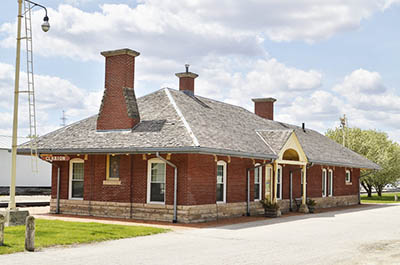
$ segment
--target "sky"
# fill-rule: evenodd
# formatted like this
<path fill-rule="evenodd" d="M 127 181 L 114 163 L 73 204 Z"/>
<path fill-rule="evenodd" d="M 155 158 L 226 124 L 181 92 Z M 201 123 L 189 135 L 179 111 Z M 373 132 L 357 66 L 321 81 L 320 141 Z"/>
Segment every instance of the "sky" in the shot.
<path fill-rule="evenodd" d="M 43 33 L 40 27 L 45 13 L 41 8 L 34 8 L 32 16 L 35 84 L 38 134 L 42 135 L 61 127 L 61 117 L 64 110 L 68 125 L 89 116 L 97 114 L 104 89 L 104 57 L 100 55 L 101 51 L 125 48 L 134 49 L 142 54 L 136 58 L 135 81 L 135 93 L 139 97 L 165 87 L 178 89 L 179 83 L 175 73 L 184 71 L 184 65 L 189 62 L 191 71 L 199 74 L 195 86 L 195 94 L 241 106 L 250 111 L 254 109 L 252 98 L 273 97 L 277 99 L 275 106 L 275 120 L 300 125 L 304 122 L 306 126 L 322 133 L 339 126 L 339 117 L 346 114 L 349 126 L 386 132 L 395 141 L 400 142 L 400 35 L 397 30 L 400 23 L 400 0 L 218 0 L 149 0 L 127 1 L 73 0 L 37 0 L 47 8 L 51 27 L 49 32 Z M 15 62 L 17 1 L 4 0 L 0 12 L 0 137 L 10 136 L 12 132 L 12 118 Z M 19 136 L 24 137 L 29 134 L 28 113 L 28 102 L 25 96 L 20 97 Z M 23 48 L 21 64 L 21 90 L 26 86 L 26 60 Z"/>

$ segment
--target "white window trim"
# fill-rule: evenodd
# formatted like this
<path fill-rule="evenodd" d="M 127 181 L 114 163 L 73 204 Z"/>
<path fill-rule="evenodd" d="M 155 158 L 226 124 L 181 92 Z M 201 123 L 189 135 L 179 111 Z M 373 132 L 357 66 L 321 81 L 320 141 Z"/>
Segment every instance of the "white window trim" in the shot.
<path fill-rule="evenodd" d="M 262 168 L 264 167 L 260 167 L 258 168 L 259 172 L 259 199 L 254 199 L 254 201 L 258 201 L 262 200 L 262 196 L 263 184 L 262 186 L 263 180 L 263 173 L 261 172 L 263 172 Z M 254 185 L 256 184 L 255 181 L 255 176 L 256 168 L 254 171 Z M 255 165 L 255 166 L 259 166 L 262 165 L 258 163 L 256 164 Z"/>
<path fill-rule="evenodd" d="M 278 173 L 277 180 L 280 180 L 276 182 L 278 183 L 277 184 L 279 183 L 280 184 L 279 191 L 280 191 L 279 194 L 280 196 L 278 197 L 277 195 L 277 200 L 282 200 L 283 196 L 282 192 L 283 180 L 283 169 L 281 165 L 278 165 L 278 170 L 276 171 L 281 173 L 279 175 Z"/>
<path fill-rule="evenodd" d="M 165 205 L 166 199 L 166 195 L 167 191 L 166 187 L 167 183 L 167 172 L 166 163 L 158 158 L 153 158 L 148 160 L 147 180 L 147 203 L 150 204 L 158 204 Z M 149 200 L 151 199 L 150 193 L 151 195 L 151 165 L 154 163 L 160 163 L 165 164 L 165 178 L 164 176 L 165 182 L 164 202 L 153 201 Z"/>
<path fill-rule="evenodd" d="M 329 169 L 328 174 L 328 182 L 329 180 L 328 184 L 329 182 L 328 186 L 329 190 L 328 188 L 328 196 L 331 197 L 333 196 L 333 178 L 334 180 L 333 170 L 331 169 Z"/>
<path fill-rule="evenodd" d="M 74 158 L 69 161 L 69 200 L 83 200 L 83 196 L 82 198 L 73 198 L 72 195 L 72 182 L 73 164 L 76 163 L 84 163 L 84 160 L 80 158 Z"/>
<path fill-rule="evenodd" d="M 351 177 L 351 171 L 350 170 L 346 170 L 345 173 L 345 182 L 347 185 L 351 185 L 352 184 Z M 347 174 L 349 174 L 349 182 L 347 179 Z"/>
<path fill-rule="evenodd" d="M 326 197 L 327 195 L 327 188 L 326 190 L 327 182 L 327 171 L 328 170 L 324 169 L 322 171 L 322 197 Z"/>
<path fill-rule="evenodd" d="M 227 163 L 224 161 L 221 160 L 217 162 L 217 166 L 220 165 L 222 165 L 224 167 L 223 182 L 224 186 L 223 191 L 223 201 L 215 201 L 218 203 L 226 203 L 226 195 L 227 179 Z M 217 180 L 217 175 L 216 177 L 216 182 Z M 217 182 L 216 185 L 218 184 Z"/>

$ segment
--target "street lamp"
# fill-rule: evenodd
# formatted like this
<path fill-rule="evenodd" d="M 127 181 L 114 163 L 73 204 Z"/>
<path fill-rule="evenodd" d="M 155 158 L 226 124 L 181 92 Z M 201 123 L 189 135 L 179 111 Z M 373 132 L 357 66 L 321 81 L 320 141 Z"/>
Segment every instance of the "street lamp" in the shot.
<path fill-rule="evenodd" d="M 16 207 L 15 195 L 16 183 L 16 165 L 17 143 L 18 115 L 19 87 L 20 63 L 21 39 L 21 21 L 23 16 L 22 11 L 22 7 L 23 1 L 27 2 L 33 5 L 31 8 L 38 6 L 44 9 L 45 11 L 44 23 L 42 25 L 42 30 L 45 32 L 49 31 L 50 25 L 48 21 L 49 19 L 47 15 L 47 9 L 43 6 L 29 0 L 18 0 L 17 34 L 16 58 L 15 71 L 14 103 L 13 122 L 12 147 L 11 173 L 10 194 L 10 199 L 7 212 L 6 213 L 6 224 L 10 226 L 11 225 L 24 224 L 26 216 L 30 214 L 26 211 L 19 211 Z"/>

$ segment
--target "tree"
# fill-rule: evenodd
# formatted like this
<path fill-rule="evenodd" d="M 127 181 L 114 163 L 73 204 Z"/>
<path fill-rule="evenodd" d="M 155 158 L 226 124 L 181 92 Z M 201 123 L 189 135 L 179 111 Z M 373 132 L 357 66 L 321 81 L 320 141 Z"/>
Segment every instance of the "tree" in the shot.
<path fill-rule="evenodd" d="M 361 184 L 368 193 L 368 197 L 372 197 L 372 190 L 374 187 L 380 197 L 383 189 L 387 184 L 394 184 L 399 179 L 400 165 L 400 146 L 389 139 L 386 133 L 373 130 L 362 130 L 358 128 L 345 128 L 345 135 L 346 147 L 378 164 L 382 169 L 378 171 L 370 171 L 362 170 L 360 180 Z M 343 129 L 339 128 L 334 129 L 330 129 L 326 132 L 326 136 L 343 145 Z"/>

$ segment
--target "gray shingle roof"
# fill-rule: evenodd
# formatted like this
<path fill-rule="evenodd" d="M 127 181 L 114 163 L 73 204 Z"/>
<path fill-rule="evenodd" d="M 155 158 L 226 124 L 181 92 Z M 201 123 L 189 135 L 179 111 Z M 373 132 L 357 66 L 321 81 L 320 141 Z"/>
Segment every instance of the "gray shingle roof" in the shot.
<path fill-rule="evenodd" d="M 143 153 L 151 151 L 196 152 L 237 155 L 245 157 L 264 158 L 274 158 L 294 130 L 310 162 L 353 167 L 379 169 L 376 164 L 345 148 L 317 132 L 309 129 L 305 132 L 299 127 L 262 118 L 243 108 L 202 97 L 189 95 L 179 91 L 166 88 L 137 99 L 141 122 L 130 131 L 96 132 L 96 123 L 97 115 L 80 121 L 38 138 L 38 148 L 40 153 L 51 153 L 134 152 Z M 20 152 L 26 152 L 28 145 L 24 144 L 20 148 Z"/>
<path fill-rule="evenodd" d="M 257 133 L 274 152 L 276 154 L 278 154 L 293 132 L 295 130 L 291 129 L 286 129 L 282 130 L 265 130 L 261 131 L 261 130 L 257 131 Z"/>

